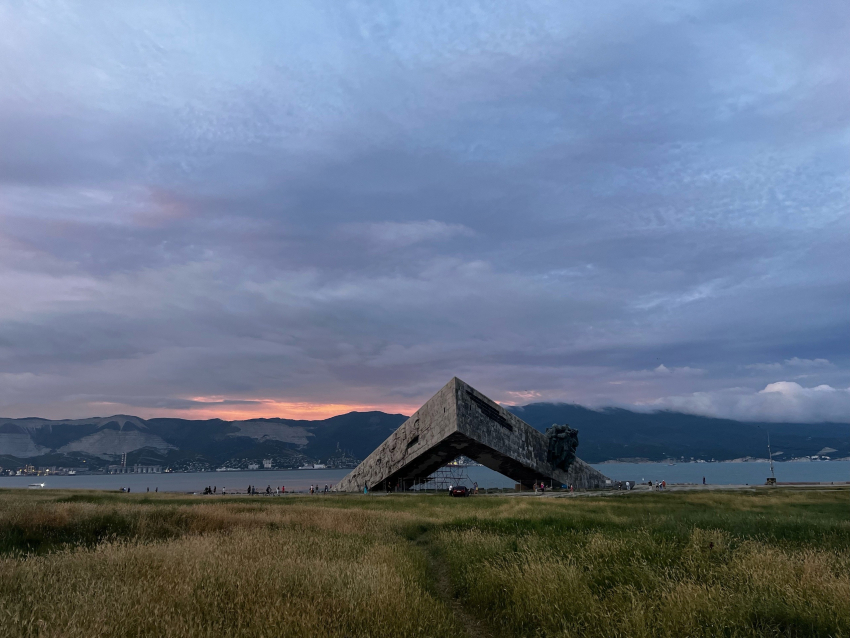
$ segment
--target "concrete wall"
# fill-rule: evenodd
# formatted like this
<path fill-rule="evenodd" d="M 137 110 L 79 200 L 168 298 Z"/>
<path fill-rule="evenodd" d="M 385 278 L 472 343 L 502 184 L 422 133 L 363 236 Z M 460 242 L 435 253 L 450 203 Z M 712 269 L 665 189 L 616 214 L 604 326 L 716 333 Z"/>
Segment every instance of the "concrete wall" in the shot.
<path fill-rule="evenodd" d="M 454 378 L 430 399 L 356 468 L 335 486 L 336 491 L 362 491 L 365 483 L 371 488 L 381 488 L 383 481 L 400 472 L 412 461 L 417 460 L 416 465 L 431 465 L 442 460 L 442 455 L 438 452 L 429 452 L 456 432 L 456 407 L 454 397 Z M 426 476 L 444 464 L 440 463 L 432 470 Z M 458 455 L 444 461 L 448 462 Z"/>
<path fill-rule="evenodd" d="M 558 484 L 573 484 L 577 489 L 598 488 L 606 486 L 607 477 L 577 459 L 568 473 L 552 467 L 547 461 L 548 438 L 461 380 L 454 378 L 428 401 L 355 469 L 334 487 L 339 491 L 361 491 L 367 482 L 371 490 L 392 487 L 399 481 L 405 487 L 417 479 L 423 479 L 458 456 L 465 455 L 500 473 L 526 485 L 541 481 Z"/>

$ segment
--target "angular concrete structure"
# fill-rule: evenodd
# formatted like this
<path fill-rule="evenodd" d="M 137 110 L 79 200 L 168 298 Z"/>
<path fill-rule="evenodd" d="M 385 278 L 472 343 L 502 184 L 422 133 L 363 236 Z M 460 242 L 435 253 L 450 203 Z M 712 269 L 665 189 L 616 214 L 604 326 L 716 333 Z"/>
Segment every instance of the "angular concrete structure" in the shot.
<path fill-rule="evenodd" d="M 408 489 L 460 455 L 464 455 L 528 487 L 535 483 L 573 484 L 577 489 L 601 488 L 611 484 L 609 479 L 579 459 L 575 460 L 566 472 L 547 463 L 548 438 L 458 378 L 454 378 L 429 400 L 356 468 L 335 486 L 335 491 L 362 491 L 366 483 L 370 490 Z"/>

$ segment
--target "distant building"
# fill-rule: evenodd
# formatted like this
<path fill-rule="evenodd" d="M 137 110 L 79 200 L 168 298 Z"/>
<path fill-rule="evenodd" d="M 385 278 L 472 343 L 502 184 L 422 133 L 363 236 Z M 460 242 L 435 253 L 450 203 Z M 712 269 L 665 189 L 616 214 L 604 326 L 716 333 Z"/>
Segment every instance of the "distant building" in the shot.
<path fill-rule="evenodd" d="M 272 467 L 272 460 L 270 459 L 263 459 L 263 465 L 264 469 L 271 469 Z"/>
<path fill-rule="evenodd" d="M 160 465 L 136 465 L 129 467 L 125 465 L 110 465 L 107 469 L 107 474 L 138 474 L 161 473 L 162 469 Z"/>
<path fill-rule="evenodd" d="M 122 453 L 121 458 L 120 467 L 125 468 L 127 467 L 127 452 L 123 452 L 125 453 Z"/>
<path fill-rule="evenodd" d="M 248 465 L 248 470 L 255 470 L 259 469 L 259 465 L 255 463 L 251 463 L 249 464 Z"/>

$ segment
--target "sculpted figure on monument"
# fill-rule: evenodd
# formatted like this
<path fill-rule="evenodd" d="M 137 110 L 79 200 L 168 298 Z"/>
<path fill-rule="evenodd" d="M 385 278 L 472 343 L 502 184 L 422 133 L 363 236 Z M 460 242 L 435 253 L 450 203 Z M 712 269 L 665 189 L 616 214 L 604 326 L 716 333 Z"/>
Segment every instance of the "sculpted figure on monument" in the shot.
<path fill-rule="evenodd" d="M 578 446 L 578 430 L 570 427 L 566 424 L 562 425 L 554 424 L 546 430 L 548 441 L 547 461 L 554 466 L 564 471 L 568 471 L 570 466 L 576 458 L 576 449 Z"/>

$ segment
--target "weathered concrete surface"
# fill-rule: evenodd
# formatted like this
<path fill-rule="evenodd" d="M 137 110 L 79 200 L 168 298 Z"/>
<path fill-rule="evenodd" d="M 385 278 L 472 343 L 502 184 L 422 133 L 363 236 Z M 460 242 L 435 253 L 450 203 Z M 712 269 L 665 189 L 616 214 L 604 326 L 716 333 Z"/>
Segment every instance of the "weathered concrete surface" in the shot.
<path fill-rule="evenodd" d="M 548 438 L 458 378 L 454 378 L 429 400 L 356 468 L 335 486 L 336 491 L 362 491 L 366 483 L 371 490 L 393 489 L 397 485 L 408 488 L 460 455 L 464 455 L 527 486 L 540 481 L 574 485 L 578 489 L 603 488 L 608 478 L 577 458 L 567 473 L 547 463 Z"/>

